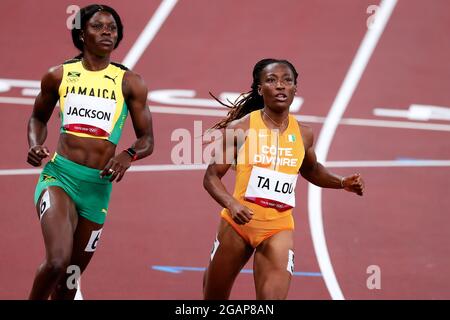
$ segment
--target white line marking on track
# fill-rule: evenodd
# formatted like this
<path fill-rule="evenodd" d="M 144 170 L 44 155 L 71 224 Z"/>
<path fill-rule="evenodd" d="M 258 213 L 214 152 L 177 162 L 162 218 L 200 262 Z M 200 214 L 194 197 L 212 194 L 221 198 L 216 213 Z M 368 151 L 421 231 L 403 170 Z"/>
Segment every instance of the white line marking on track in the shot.
<path fill-rule="evenodd" d="M 217 109 L 210 109 L 190 108 L 176 107 L 154 106 L 149 106 L 152 113 L 174 114 L 183 115 L 191 115 L 210 116 L 214 116 L 221 117 L 226 116 L 229 111 L 228 109 L 219 110 Z M 314 116 L 306 115 L 295 115 L 296 119 L 300 121 L 314 123 L 323 123 L 326 119 L 323 117 Z M 450 124 L 447 129 L 450 131 Z"/>
<path fill-rule="evenodd" d="M 378 168 L 389 167 L 450 167 L 450 160 L 371 160 L 365 160 L 363 161 L 327 161 L 323 164 L 329 168 L 343 168 L 366 167 Z M 129 168 L 127 172 L 156 172 L 179 171 L 187 171 L 204 170 L 207 168 L 207 164 L 189 164 L 184 165 L 166 164 L 160 164 L 158 165 L 134 165 Z M 32 168 L 30 169 L 0 169 L 0 176 L 25 175 L 36 175 L 41 173 L 42 169 Z"/>
<path fill-rule="evenodd" d="M 41 173 L 42 169 L 4 169 L 0 170 L 0 176 L 4 176 L 21 175 L 36 175 Z"/>
<path fill-rule="evenodd" d="M 162 171 L 179 171 L 200 170 L 204 170 L 207 168 L 207 164 L 198 164 L 180 165 L 168 164 L 164 164 L 162 165 L 148 165 L 134 166 L 130 167 L 129 171 L 135 172 Z"/>
<path fill-rule="evenodd" d="M 339 121 L 339 125 L 365 126 L 406 129 L 411 129 L 437 131 L 446 131 L 450 132 L 450 125 L 433 123 L 421 123 L 409 121 L 403 121 L 381 120 L 373 119 L 351 118 L 344 118 Z M 156 106 L 148 106 L 153 113 L 184 115 L 210 116 L 217 117 L 221 117 L 226 116 L 228 110 L 226 109 L 221 110 L 217 109 L 206 109 L 186 107 Z M 34 105 L 34 98 L 0 97 L 0 103 L 26 105 Z M 306 115 L 295 115 L 296 119 L 302 122 L 311 123 L 325 123 L 325 117 Z"/>
<path fill-rule="evenodd" d="M 316 147 L 317 161 L 325 163 L 329 148 L 337 127 L 348 104 L 356 88 L 368 62 L 375 48 L 387 22 L 396 4 L 396 0 L 383 0 L 376 15 L 375 23 L 367 32 L 362 42 L 330 110 L 320 133 Z M 325 283 L 332 299 L 337 300 L 345 300 L 332 266 L 327 247 L 322 219 L 321 196 L 321 189 L 309 183 L 308 196 L 308 202 L 310 226 L 314 248 L 321 272 L 324 278 Z"/>
<path fill-rule="evenodd" d="M 135 43 L 126 56 L 123 61 L 124 65 L 131 69 L 133 68 L 157 33 L 166 19 L 169 15 L 176 4 L 178 0 L 163 0 L 158 8 L 152 17 L 147 24 L 143 31 L 140 35 Z"/>
<path fill-rule="evenodd" d="M 372 113 L 377 116 L 390 117 L 397 117 L 406 118 L 410 120 L 428 121 L 432 119 L 435 120 L 450 121 L 450 108 L 446 107 L 430 105 L 411 104 L 407 110 L 403 109 L 397 109 L 375 108 Z"/>
<path fill-rule="evenodd" d="M 10 90 L 10 87 L 35 88 L 40 88 L 40 81 L 36 80 L 32 80 L 12 79 L 0 78 L 0 88 L 4 89 L 6 91 Z"/>
<path fill-rule="evenodd" d="M 344 118 L 338 123 L 342 125 L 364 126 L 383 127 L 387 128 L 410 129 L 424 130 L 439 131 L 450 131 L 450 125 L 433 123 L 422 123 L 403 121 L 392 121 L 384 120 L 368 119 L 348 118 Z"/>
<path fill-rule="evenodd" d="M 10 104 L 29 105 L 33 105 L 35 100 L 35 98 L 27 98 L 9 97 L 0 97 L 0 103 Z"/>
<path fill-rule="evenodd" d="M 364 167 L 372 167 L 376 168 L 391 167 L 450 167 L 450 160 L 414 160 L 391 160 L 382 161 L 384 160 L 376 161 L 372 161 L 368 160 L 364 161 L 326 161 L 325 165 L 330 168 L 341 168 Z"/>

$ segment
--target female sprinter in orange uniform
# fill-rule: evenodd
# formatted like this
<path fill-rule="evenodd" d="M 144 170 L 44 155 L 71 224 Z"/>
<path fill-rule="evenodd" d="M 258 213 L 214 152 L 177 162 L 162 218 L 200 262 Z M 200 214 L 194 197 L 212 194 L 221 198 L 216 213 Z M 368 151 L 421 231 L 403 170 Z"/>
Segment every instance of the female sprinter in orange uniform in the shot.
<path fill-rule="evenodd" d="M 47 123 L 59 99 L 61 128 L 56 152 L 44 168 L 39 178 L 35 193 L 36 210 L 39 217 L 46 250 L 45 261 L 38 267 L 29 299 L 74 299 L 76 288 L 67 286 L 69 276 L 75 275 L 75 268 L 83 273 L 95 251 L 106 216 L 113 181 L 119 182 L 133 161 L 151 155 L 153 148 L 152 118 L 147 103 L 147 88 L 140 76 L 125 67 L 110 60 L 111 53 L 119 44 L 123 35 L 123 27 L 119 16 L 113 8 L 100 5 L 90 5 L 80 10 L 78 17 L 82 28 L 72 30 L 73 44 L 82 52 L 78 57 L 53 68 L 43 76 L 40 93 L 36 99 L 28 127 L 28 162 L 34 166 L 40 166 L 43 159 L 50 155 L 49 150 L 44 145 L 47 135 Z M 116 148 L 129 110 L 137 139 L 130 148 L 116 153 Z"/>
<path fill-rule="evenodd" d="M 254 277 L 257 299 L 286 299 L 294 266 L 293 238 L 294 222 L 291 209 L 295 206 L 295 186 L 298 173 L 311 183 L 324 188 L 344 189 L 359 195 L 363 195 L 364 183 L 359 174 L 343 177 L 333 174 L 317 161 L 313 146 L 313 136 L 312 129 L 297 122 L 294 116 L 289 114 L 289 108 L 295 95 L 298 75 L 293 65 L 285 60 L 263 59 L 254 66 L 252 90 L 233 105 L 228 117 L 213 127 L 217 129 L 225 129 L 222 152 L 207 168 L 204 178 L 204 187 L 215 200 L 224 208 L 221 213 L 222 219 L 220 223 L 210 262 L 204 277 L 204 299 L 228 299 L 236 276 L 254 253 Z M 236 165 L 236 177 L 235 190 L 233 196 L 228 192 L 221 180 L 231 166 L 229 154 Z M 244 132 L 245 134 L 228 134 L 231 132 Z"/>

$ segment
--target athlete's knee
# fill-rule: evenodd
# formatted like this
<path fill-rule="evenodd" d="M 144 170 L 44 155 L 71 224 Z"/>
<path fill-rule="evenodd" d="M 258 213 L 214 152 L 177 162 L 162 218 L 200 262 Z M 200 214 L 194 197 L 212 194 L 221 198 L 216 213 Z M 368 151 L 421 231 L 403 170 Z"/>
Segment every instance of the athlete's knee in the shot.
<path fill-rule="evenodd" d="M 285 270 L 279 270 L 273 271 L 260 276 L 257 281 L 256 287 L 257 299 L 262 300 L 281 300 L 286 299 L 290 284 L 290 273 Z"/>
<path fill-rule="evenodd" d="M 257 299 L 260 300 L 282 300 L 286 299 L 287 294 L 288 290 L 288 284 L 283 284 L 275 282 L 269 281 L 265 283 L 264 283 L 258 291 L 257 294 Z"/>
<path fill-rule="evenodd" d="M 66 270 L 70 262 L 71 261 L 67 258 L 61 257 L 55 257 L 46 261 L 43 267 L 44 267 L 45 272 L 46 272 L 53 275 L 54 276 L 60 276 L 66 273 Z"/>

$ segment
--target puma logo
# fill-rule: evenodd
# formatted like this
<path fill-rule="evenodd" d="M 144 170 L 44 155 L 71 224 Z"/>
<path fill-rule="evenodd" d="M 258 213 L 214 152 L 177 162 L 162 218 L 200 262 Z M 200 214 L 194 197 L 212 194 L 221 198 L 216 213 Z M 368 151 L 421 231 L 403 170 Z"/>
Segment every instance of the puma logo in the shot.
<path fill-rule="evenodd" d="M 112 80 L 114 84 L 116 84 L 115 81 L 115 80 L 117 77 L 117 76 L 113 78 L 107 75 L 104 75 L 104 79 L 105 78 Z"/>

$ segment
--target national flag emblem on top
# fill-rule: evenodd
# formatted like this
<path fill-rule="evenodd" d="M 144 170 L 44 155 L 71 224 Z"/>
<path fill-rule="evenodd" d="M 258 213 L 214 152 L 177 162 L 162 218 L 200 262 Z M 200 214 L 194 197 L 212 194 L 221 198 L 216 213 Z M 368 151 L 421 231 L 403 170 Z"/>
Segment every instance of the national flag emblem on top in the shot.
<path fill-rule="evenodd" d="M 296 140 L 296 136 L 292 134 L 289 134 L 288 137 L 288 141 L 291 142 L 295 142 Z"/>
<path fill-rule="evenodd" d="M 67 75 L 69 77 L 80 77 L 81 73 L 79 72 L 73 71 L 69 71 Z"/>

